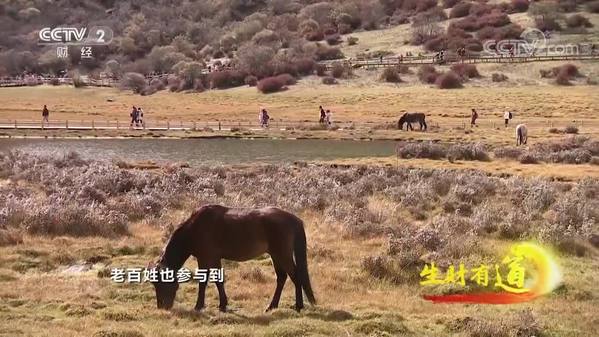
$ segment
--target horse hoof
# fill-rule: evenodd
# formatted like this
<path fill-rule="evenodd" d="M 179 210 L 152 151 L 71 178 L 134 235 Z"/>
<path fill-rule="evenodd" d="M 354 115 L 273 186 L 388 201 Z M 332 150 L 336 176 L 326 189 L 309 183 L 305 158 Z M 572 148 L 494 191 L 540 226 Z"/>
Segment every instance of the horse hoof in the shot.
<path fill-rule="evenodd" d="M 204 307 L 194 307 L 194 311 L 198 312 L 198 313 L 202 311 L 203 311 Z"/>
<path fill-rule="evenodd" d="M 225 307 L 219 307 L 219 311 L 225 313 L 227 312 L 227 308 Z"/>

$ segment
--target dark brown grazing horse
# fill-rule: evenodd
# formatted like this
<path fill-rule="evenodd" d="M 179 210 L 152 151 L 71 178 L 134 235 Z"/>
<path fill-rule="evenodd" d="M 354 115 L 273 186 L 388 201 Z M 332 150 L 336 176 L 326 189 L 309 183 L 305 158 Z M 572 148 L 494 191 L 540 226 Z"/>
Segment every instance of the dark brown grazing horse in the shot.
<path fill-rule="evenodd" d="M 426 117 L 424 113 L 406 113 L 399 119 L 398 124 L 398 128 L 403 131 L 403 125 L 407 122 L 407 126 L 406 130 L 413 130 L 412 123 L 418 122 L 420 125 L 420 130 L 424 130 L 425 131 L 427 130 Z"/>
<path fill-rule="evenodd" d="M 194 256 L 198 262 L 199 269 L 221 268 L 221 259 L 240 261 L 246 261 L 267 253 L 271 256 L 277 277 L 276 290 L 267 311 L 278 307 L 280 297 L 288 275 L 295 286 L 296 303 L 295 307 L 299 312 L 303 307 L 302 288 L 311 304 L 316 303 L 311 287 L 307 265 L 307 251 L 306 238 L 302 220 L 292 214 L 277 208 L 247 209 L 234 209 L 217 205 L 202 206 L 174 231 L 155 266 L 148 266 L 162 269 L 179 270 L 190 256 Z M 158 308 L 167 309 L 172 308 L 178 287 L 178 282 L 154 282 Z M 220 301 L 219 310 L 226 312 L 227 300 L 223 282 L 216 282 Z M 206 282 L 200 282 L 196 307 L 198 311 L 204 309 Z"/>

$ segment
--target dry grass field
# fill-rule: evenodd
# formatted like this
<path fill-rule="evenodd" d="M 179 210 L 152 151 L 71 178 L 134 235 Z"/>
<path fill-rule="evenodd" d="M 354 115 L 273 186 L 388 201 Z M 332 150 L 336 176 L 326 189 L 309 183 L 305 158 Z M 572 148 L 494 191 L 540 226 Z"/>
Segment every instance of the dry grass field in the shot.
<path fill-rule="evenodd" d="M 24 155 L 5 156 L 0 159 L 2 220 L 0 255 L 0 336 L 83 336 L 106 337 L 173 336 L 325 336 L 592 337 L 599 327 L 596 312 L 597 304 L 598 251 L 583 238 L 597 229 L 597 219 L 586 220 L 591 227 L 578 226 L 566 236 L 562 226 L 596 214 L 597 180 L 571 183 L 548 182 L 537 178 L 495 178 L 473 171 L 469 173 L 444 169 L 421 169 L 362 167 L 344 168 L 277 166 L 235 168 L 161 169 L 149 171 L 121 169 L 109 163 L 83 161 L 77 157 L 37 157 Z M 274 203 L 297 212 L 305 222 L 308 239 L 309 270 L 319 304 L 299 314 L 289 308 L 293 302 L 293 290 L 288 282 L 279 310 L 263 313 L 276 284 L 270 260 L 265 256 L 243 263 L 226 262 L 224 266 L 231 311 L 218 313 L 216 289 L 212 285 L 207 292 L 208 309 L 199 314 L 192 310 L 198 288 L 192 283 L 181 285 L 173 311 L 156 310 L 153 288 L 148 284 L 116 285 L 107 276 L 110 267 L 143 267 L 160 253 L 164 236 L 194 208 L 208 201 L 248 207 Z M 542 239 L 552 247 L 560 247 L 557 256 L 564 275 L 564 284 L 553 293 L 529 303 L 506 305 L 431 304 L 420 297 L 431 290 L 418 285 L 417 267 L 393 268 L 420 247 L 423 233 L 443 238 L 413 262 L 452 256 L 467 262 L 501 258 L 518 238 Z M 112 230 L 95 218 L 121 224 L 123 213 L 128 220 Z M 93 201 L 97 212 L 84 216 Z M 399 183 L 404 181 L 415 188 L 403 189 Z M 451 294 L 451 288 L 435 290 Z M 195 269 L 194 260 L 186 265 Z M 518 193 L 523 199 L 512 199 Z"/>
<path fill-rule="evenodd" d="M 515 112 L 515 119 L 512 123 L 528 123 L 532 130 L 530 136 L 534 140 L 545 140 L 554 137 L 547 131 L 552 127 L 561 128 L 577 123 L 582 134 L 590 135 L 599 134 L 599 122 L 596 108 L 599 104 L 596 87 L 578 83 L 574 86 L 560 87 L 533 78 L 538 75 L 538 69 L 547 69 L 560 64 L 543 63 L 532 65 L 505 66 L 499 65 L 486 65 L 479 68 L 483 78 L 471 80 L 463 90 L 440 90 L 419 84 L 415 74 L 405 76 L 406 83 L 395 85 L 378 82 L 379 71 L 358 71 L 353 79 L 341 80 L 340 84 L 332 87 L 321 84 L 318 77 L 305 78 L 285 92 L 265 95 L 250 87 L 209 91 L 202 93 L 172 93 L 165 91 L 149 96 L 143 96 L 108 88 L 91 88 L 81 89 L 46 86 L 30 88 L 7 88 L 0 90 L 0 119 L 39 119 L 42 105 L 47 103 L 53 120 L 90 121 L 119 120 L 127 126 L 129 111 L 133 105 L 144 107 L 146 121 L 190 121 L 211 122 L 220 121 L 257 123 L 257 112 L 260 107 L 267 107 L 276 126 L 291 121 L 315 122 L 318 117 L 318 106 L 322 105 L 332 110 L 334 121 L 355 123 L 355 129 L 342 131 L 294 130 L 281 132 L 280 128 L 274 127 L 267 132 L 251 131 L 245 136 L 269 136 L 295 138 L 316 138 L 429 139 L 449 142 L 462 141 L 466 142 L 479 141 L 492 144 L 505 144 L 513 142 L 513 129 L 501 127 L 503 113 L 507 108 Z M 406 111 L 423 111 L 429 116 L 430 133 L 402 132 L 393 129 L 399 116 Z M 74 136 L 144 135 L 144 132 L 70 132 Z M 8 135 L 65 136 L 63 132 L 46 131 L 42 133 L 29 131 L 2 131 Z M 490 81 L 490 74 L 496 71 L 505 72 L 511 78 L 509 84 L 498 85 Z M 470 131 L 469 118 L 470 108 L 478 108 L 480 127 Z M 580 63 L 579 68 L 583 74 L 594 74 L 594 63 Z M 159 132 L 149 135 L 202 136 L 202 133 Z"/>

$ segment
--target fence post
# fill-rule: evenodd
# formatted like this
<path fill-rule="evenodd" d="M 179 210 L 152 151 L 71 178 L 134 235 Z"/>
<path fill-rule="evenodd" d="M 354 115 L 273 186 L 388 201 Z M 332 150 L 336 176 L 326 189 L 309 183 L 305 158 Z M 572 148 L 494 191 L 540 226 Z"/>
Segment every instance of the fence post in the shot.
<path fill-rule="evenodd" d="M 95 130 L 95 122 L 96 121 L 92 120 L 92 130 Z"/>
<path fill-rule="evenodd" d="M 197 131 L 197 124 L 195 120 L 193 123 L 193 131 Z"/>
<path fill-rule="evenodd" d="M 170 130 L 170 121 L 167 120 L 167 130 Z"/>
<path fill-rule="evenodd" d="M 15 118 L 14 123 L 14 128 L 17 129 L 17 121 Z"/>
<path fill-rule="evenodd" d="M 116 126 L 117 130 L 120 128 L 120 124 L 118 120 L 116 120 Z"/>
<path fill-rule="evenodd" d="M 219 120 L 218 123 L 218 130 L 221 131 L 222 130 L 221 126 L 221 122 Z"/>
<path fill-rule="evenodd" d="M 66 119 L 65 124 L 66 129 L 69 129 L 68 120 L 67 121 Z"/>

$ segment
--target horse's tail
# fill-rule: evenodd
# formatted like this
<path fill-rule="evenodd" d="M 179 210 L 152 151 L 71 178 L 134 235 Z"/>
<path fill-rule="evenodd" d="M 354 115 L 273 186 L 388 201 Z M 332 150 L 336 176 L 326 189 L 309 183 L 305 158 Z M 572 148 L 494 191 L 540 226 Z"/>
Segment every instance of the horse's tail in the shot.
<path fill-rule="evenodd" d="M 517 142 L 517 146 L 518 145 L 522 144 L 523 140 L 523 127 L 522 125 L 518 125 L 516 129 Z"/>
<path fill-rule="evenodd" d="M 309 302 L 314 305 L 316 302 L 311 286 L 308 270 L 307 259 L 307 245 L 305 232 L 302 220 L 297 219 L 299 220 L 299 225 L 295 236 L 294 249 L 295 264 L 296 264 L 295 274 L 303 289 Z"/>

